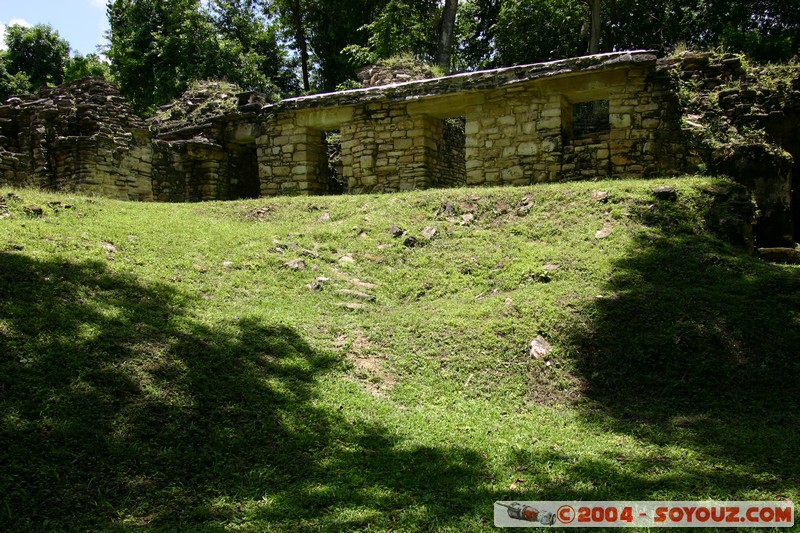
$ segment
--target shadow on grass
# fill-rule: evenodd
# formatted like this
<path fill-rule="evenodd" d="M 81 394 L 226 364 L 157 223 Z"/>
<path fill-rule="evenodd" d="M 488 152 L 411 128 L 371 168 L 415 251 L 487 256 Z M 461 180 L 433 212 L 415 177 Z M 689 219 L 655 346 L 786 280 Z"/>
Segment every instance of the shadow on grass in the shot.
<path fill-rule="evenodd" d="M 170 286 L 139 283 L 136 279 L 110 272 L 102 262 L 39 261 L 20 254 L 0 253 L 0 490 L 3 495 L 0 522 L 1 530 L 217 529 L 234 524 L 259 523 L 258 530 L 349 529 L 367 525 L 374 520 L 390 525 L 394 514 L 415 529 L 447 524 L 456 500 L 463 506 L 465 494 L 489 513 L 491 498 L 474 491 L 482 476 L 482 458 L 462 449 L 403 448 L 386 429 L 348 421 L 340 411 L 319 405 L 315 388 L 318 378 L 335 367 L 335 357 L 314 351 L 292 328 L 245 319 L 208 327 L 189 315 L 194 302 Z"/>
<path fill-rule="evenodd" d="M 607 284 L 607 297 L 597 299 L 582 311 L 592 320 L 571 339 L 577 350 L 577 369 L 591 401 L 584 414 L 590 423 L 628 435 L 653 446 L 653 454 L 624 465 L 612 456 L 578 463 L 572 473 L 577 479 L 606 481 L 579 496 L 589 499 L 643 499 L 659 494 L 679 495 L 686 500 L 700 497 L 741 498 L 754 492 L 779 498 L 800 488 L 800 325 L 800 269 L 764 263 L 695 229 L 709 223 L 700 211 L 683 209 L 680 202 L 664 202 L 642 207 L 637 214 L 646 225 L 628 256 L 617 264 L 615 272 Z M 697 457 L 675 468 L 659 450 L 675 446 L 696 452 Z M 704 215 L 712 219 L 721 213 L 708 211 Z"/>

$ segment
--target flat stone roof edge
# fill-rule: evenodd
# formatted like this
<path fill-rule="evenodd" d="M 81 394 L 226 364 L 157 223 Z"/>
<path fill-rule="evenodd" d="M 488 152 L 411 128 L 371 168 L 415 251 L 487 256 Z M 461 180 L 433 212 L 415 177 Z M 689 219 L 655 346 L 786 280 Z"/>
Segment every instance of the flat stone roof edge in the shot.
<path fill-rule="evenodd" d="M 547 77 L 553 77 L 633 66 L 642 63 L 656 63 L 657 52 L 649 50 L 633 50 L 582 56 L 546 62 L 514 66 L 488 70 L 460 73 L 447 76 L 380 86 L 304 96 L 287 99 L 267 105 L 262 108 L 262 113 L 278 112 L 315 107 L 329 107 L 381 100 L 399 101 L 416 99 L 461 91 L 497 88 Z"/>

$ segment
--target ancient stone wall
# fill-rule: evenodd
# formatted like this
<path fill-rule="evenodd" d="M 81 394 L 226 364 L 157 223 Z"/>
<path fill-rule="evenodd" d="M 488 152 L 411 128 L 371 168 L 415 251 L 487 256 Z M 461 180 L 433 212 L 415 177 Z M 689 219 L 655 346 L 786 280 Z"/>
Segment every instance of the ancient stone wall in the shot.
<path fill-rule="evenodd" d="M 362 72 L 370 88 L 293 99 L 267 105 L 254 93 L 240 93 L 223 83 L 193 88 L 177 103 L 164 107 L 148 126 L 135 117 L 112 85 L 95 79 L 43 91 L 36 97 L 12 100 L 0 108 L 5 150 L 0 158 L 0 170 L 5 181 L 53 188 L 76 189 L 120 198 L 171 201 L 189 201 L 283 194 L 327 194 L 341 189 L 329 172 L 325 131 L 338 130 L 341 140 L 341 177 L 347 192 L 390 191 L 468 184 L 526 184 L 543 181 L 661 172 L 683 158 L 683 145 L 664 142 L 667 133 L 679 130 L 676 120 L 664 112 L 654 93 L 655 56 L 645 53 L 621 53 L 423 80 L 432 73 L 398 68 Z M 573 105 L 602 99 L 607 107 L 606 129 L 588 134 L 572 132 Z M 463 121 L 463 136 L 452 125 Z M 388 87 L 371 85 L 393 81 Z"/>
<path fill-rule="evenodd" d="M 467 184 L 508 184 L 521 185 L 539 182 L 619 176 L 641 176 L 681 171 L 684 167 L 684 145 L 676 141 L 680 134 L 680 116 L 675 107 L 661 100 L 668 92 L 661 87 L 656 95 L 659 79 L 651 64 L 641 68 L 616 70 L 591 76 L 576 76 L 543 80 L 494 90 L 467 108 L 466 120 L 467 166 Z M 600 109 L 605 126 L 589 132 L 581 132 L 573 123 L 575 113 L 581 106 Z"/>
<path fill-rule="evenodd" d="M 131 200 L 152 200 L 151 165 L 153 152 L 144 123 L 133 114 L 129 106 L 112 84 L 96 79 L 86 79 L 55 88 L 42 89 L 37 95 L 11 98 L 0 109 L 0 180 L 6 183 L 72 190 Z"/>
<path fill-rule="evenodd" d="M 224 82 L 202 82 L 192 87 L 178 100 L 161 108 L 149 123 L 157 156 L 152 169 L 153 188 L 156 199 L 163 201 L 190 201 L 223 200 L 257 197 L 261 195 L 257 153 L 255 140 L 261 130 L 258 113 L 265 102 L 263 94 L 252 92 L 243 92 L 237 86 Z"/>
<path fill-rule="evenodd" d="M 396 105 L 389 103 L 371 103 L 355 109 L 352 121 L 341 127 L 343 172 L 351 192 L 392 192 L 430 187 L 433 180 L 434 157 L 437 147 L 434 135 L 442 129 L 432 118 L 422 115 L 410 115 L 405 105 Z"/>
<path fill-rule="evenodd" d="M 136 117 L 111 83 L 90 79 L 43 91 L 36 96 L 10 99 L 0 110 L 0 182 L 80 191 L 134 200 L 191 201 L 278 195 L 378 192 L 464 185 L 521 185 L 562 180 L 661 175 L 707 168 L 732 175 L 756 191 L 764 227 L 791 240 L 791 210 L 800 210 L 797 196 L 800 185 L 789 152 L 797 158 L 800 147 L 794 122 L 800 114 L 800 79 L 761 87 L 736 57 L 689 54 L 660 61 L 650 52 L 613 53 L 428 79 L 431 72 L 401 68 L 367 69 L 361 72 L 364 88 L 266 103 L 265 96 L 218 82 L 193 87 L 178 101 L 164 108 L 147 124 Z M 751 176 L 771 169 L 780 176 Z M 338 149 L 331 149 L 328 139 L 339 139 Z M 757 143 L 767 147 L 763 150 L 746 148 Z"/>
<path fill-rule="evenodd" d="M 432 171 L 431 186 L 436 187 L 443 187 L 460 186 L 466 184 L 466 146 L 465 119 L 461 117 L 455 117 L 436 122 L 432 135 L 437 144 L 434 161 L 432 165 Z"/>
<path fill-rule="evenodd" d="M 272 196 L 284 194 L 326 194 L 333 185 L 327 162 L 327 148 L 323 130 L 313 128 L 297 123 L 293 115 L 287 114 L 269 122 L 265 127 L 266 133 L 256 139 L 261 196 Z"/>

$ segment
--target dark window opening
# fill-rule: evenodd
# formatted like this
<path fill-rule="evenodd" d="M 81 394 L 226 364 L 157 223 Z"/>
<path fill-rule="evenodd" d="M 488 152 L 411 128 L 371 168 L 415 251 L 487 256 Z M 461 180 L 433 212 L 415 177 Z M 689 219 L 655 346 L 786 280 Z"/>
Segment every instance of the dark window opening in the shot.
<path fill-rule="evenodd" d="M 339 130 L 324 131 L 323 137 L 325 145 L 326 164 L 322 168 L 326 173 L 323 180 L 326 185 L 326 192 L 333 194 L 340 194 L 348 191 L 348 186 L 343 175 L 343 166 L 341 158 L 341 135 Z"/>
<path fill-rule="evenodd" d="M 229 147 L 230 154 L 229 158 L 230 174 L 235 177 L 232 179 L 230 195 L 232 199 L 247 198 L 258 198 L 260 195 L 260 180 L 258 170 L 258 164 L 255 144 L 251 145 L 235 145 Z"/>
<path fill-rule="evenodd" d="M 595 100 L 591 101 L 578 103 L 572 105 L 572 119 L 571 128 L 572 138 L 578 138 L 610 131 L 609 110 L 609 100 Z"/>
<path fill-rule="evenodd" d="M 465 128 L 466 120 L 464 116 L 447 118 L 443 122 L 442 137 L 438 175 L 437 186 L 458 186 L 466 184 L 466 139 Z"/>

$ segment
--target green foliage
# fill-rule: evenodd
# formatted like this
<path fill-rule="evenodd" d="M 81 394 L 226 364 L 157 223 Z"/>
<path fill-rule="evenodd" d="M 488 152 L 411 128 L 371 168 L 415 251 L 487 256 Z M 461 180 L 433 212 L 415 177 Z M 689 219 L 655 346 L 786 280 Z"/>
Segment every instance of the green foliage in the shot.
<path fill-rule="evenodd" d="M 256 1 L 252 0 L 215 0 L 211 5 L 211 11 L 218 34 L 218 42 L 222 51 L 221 64 L 216 66 L 217 76 L 248 90 L 256 90 L 269 94 L 297 94 L 299 87 L 296 73 L 297 61 L 291 58 L 282 43 L 277 24 L 260 11 Z"/>
<path fill-rule="evenodd" d="M 138 112 L 147 114 L 183 93 L 192 81 L 204 79 L 226 79 L 250 89 L 274 93 L 276 85 L 282 90 L 289 91 L 296 87 L 291 65 L 278 41 L 276 31 L 265 18 L 257 17 L 251 2 L 217 1 L 208 10 L 197 0 L 179 0 L 171 3 L 152 0 L 116 0 L 107 7 L 111 29 L 108 55 L 112 61 L 112 70 L 123 94 L 129 97 Z"/>
<path fill-rule="evenodd" d="M 336 91 L 344 91 L 353 89 L 357 89 L 362 87 L 361 83 L 355 80 L 346 80 L 336 86 Z"/>
<path fill-rule="evenodd" d="M 660 181 L 600 181 L 539 186 L 418 191 L 406 194 L 258 199 L 197 204 L 142 204 L 24 190 L 6 199 L 10 216 L 0 219 L 0 475 L 1 530 L 154 531 L 492 531 L 493 500 L 799 500 L 795 451 L 800 447 L 800 268 L 768 264 L 718 239 L 709 228 L 732 215 L 724 202 L 727 180 L 685 177 Z M 420 245 L 409 247 L 386 231 L 392 223 L 419 237 Z M 541 334 L 554 349 L 540 359 L 529 355 L 529 342 Z M 675 186 L 677 200 L 657 200 L 650 191 L 655 183 Z M 302 256 L 307 268 L 295 271 L 282 265 Z M 339 289 L 371 293 L 374 301 L 359 300 Z M 23 207 L 41 205 L 44 215 L 33 218 Z M 605 203 L 591 198 L 593 189 L 609 191 Z M 439 230 L 430 241 L 420 236 L 425 226 Z M 321 291 L 306 285 L 323 276 Z"/>
<path fill-rule="evenodd" d="M 610 0 L 602 2 L 601 17 L 602 21 L 600 51 L 632 49 L 652 49 L 667 53 L 679 45 L 704 49 L 717 47 L 744 53 L 759 60 L 786 61 L 800 52 L 800 3 L 777 0 L 749 0 L 742 2 L 699 2 L 688 0 Z M 471 69 L 500 66 L 569 57 L 586 53 L 589 34 L 589 11 L 585 2 L 577 0 L 509 0 L 502 2 L 495 0 L 468 0 L 461 3 L 457 25 L 458 41 L 457 59 L 460 69 Z"/>
<path fill-rule="evenodd" d="M 33 91 L 29 78 L 24 72 L 18 72 L 12 75 L 8 70 L 8 65 L 7 56 L 4 51 L 0 51 L 0 104 L 9 97 L 16 94 L 27 94 Z"/>
<path fill-rule="evenodd" d="M 353 45 L 345 48 L 344 52 L 352 57 L 357 66 L 372 63 L 398 55 L 412 55 L 420 60 L 432 63 L 436 44 L 430 21 L 435 19 L 436 6 L 435 2 L 401 0 L 389 0 L 377 16 L 369 23 L 358 29 L 367 34 L 367 44 L 363 46 Z"/>
<path fill-rule="evenodd" d="M 76 55 L 68 59 L 65 69 L 64 77 L 64 81 L 70 81 L 88 77 L 95 77 L 108 80 L 112 78 L 109 64 L 104 61 L 96 54 L 91 54 L 84 56 L 80 54 Z"/>
<path fill-rule="evenodd" d="M 40 24 L 29 28 L 18 25 L 12 25 L 6 29 L 5 41 L 7 46 L 6 56 L 6 68 L 8 73 L 15 76 L 21 73 L 27 77 L 33 89 L 48 85 L 56 85 L 62 83 L 69 55 L 69 43 L 60 37 L 58 33 L 49 25 Z"/>
<path fill-rule="evenodd" d="M 496 54 L 495 35 L 496 25 L 502 4 L 500 0 L 466 0 L 459 3 L 459 10 L 457 16 L 454 57 L 456 70 L 466 71 L 490 68 L 493 64 Z"/>
<path fill-rule="evenodd" d="M 695 49 L 706 49 L 720 47 L 733 52 L 741 52 L 760 60 L 783 61 L 788 60 L 800 50 L 800 8 L 796 2 L 785 2 L 781 0 L 747 0 L 739 2 L 698 2 L 683 0 L 671 0 L 667 2 L 652 0 L 636 0 L 623 5 L 618 2 L 609 2 L 605 17 L 609 22 L 604 36 L 606 49 L 613 45 L 616 49 L 648 48 L 667 52 L 680 43 Z"/>
<path fill-rule="evenodd" d="M 112 63 L 112 70 L 123 94 L 129 98 L 138 112 L 145 112 L 165 103 L 183 92 L 191 81 L 206 77 L 208 63 L 216 60 L 215 42 L 210 17 L 199 11 L 197 0 L 179 0 L 172 2 L 161 2 L 154 0 L 116 0 L 108 5 L 110 47 L 107 53 Z"/>
<path fill-rule="evenodd" d="M 502 65 L 523 64 L 579 55 L 585 51 L 585 39 L 582 35 L 581 29 L 585 19 L 586 5 L 580 0 L 549 0 L 545 2 L 529 0 L 510 0 L 502 3 L 495 31 L 495 38 L 497 53 L 496 63 Z"/>
<path fill-rule="evenodd" d="M 314 54 L 317 67 L 314 73 L 315 83 L 318 89 L 326 92 L 335 90 L 336 86 L 354 78 L 354 67 L 350 57 L 341 52 L 350 45 L 366 47 L 368 35 L 364 32 L 358 32 L 359 28 L 371 22 L 385 4 L 386 0 L 375 1 L 371 0 L 308 0 L 305 20 L 308 27 L 308 42 Z"/>

